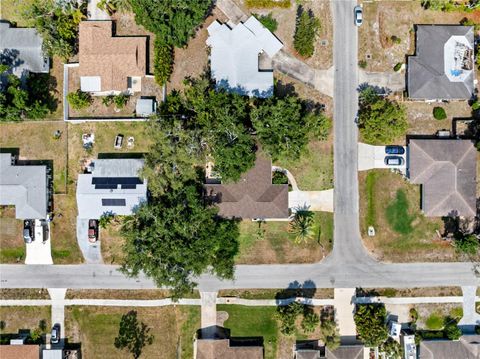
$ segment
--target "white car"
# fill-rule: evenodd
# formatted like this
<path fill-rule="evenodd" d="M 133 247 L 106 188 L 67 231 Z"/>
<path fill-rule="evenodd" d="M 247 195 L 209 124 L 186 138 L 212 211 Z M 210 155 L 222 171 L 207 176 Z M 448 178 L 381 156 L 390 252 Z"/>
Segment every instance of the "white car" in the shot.
<path fill-rule="evenodd" d="M 355 6 L 354 11 L 354 22 L 356 26 L 358 26 L 362 25 L 363 21 L 363 11 L 361 6 Z"/>

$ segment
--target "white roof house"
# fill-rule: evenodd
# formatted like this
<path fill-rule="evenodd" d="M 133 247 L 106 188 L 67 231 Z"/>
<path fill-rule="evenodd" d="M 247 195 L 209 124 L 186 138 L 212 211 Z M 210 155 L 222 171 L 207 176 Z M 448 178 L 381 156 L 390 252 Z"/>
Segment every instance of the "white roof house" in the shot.
<path fill-rule="evenodd" d="M 48 198 L 47 177 L 47 167 L 43 165 L 16 165 L 12 160 L 12 155 L 9 153 L 0 153 L 0 205 L 15 205 L 16 219 L 45 219 L 47 216 Z"/>
<path fill-rule="evenodd" d="M 144 161 L 141 159 L 99 159 L 94 162 L 92 173 L 86 174 L 82 174 L 78 175 L 76 198 L 77 196 L 78 218 L 99 219 L 104 213 L 111 213 L 117 215 L 128 215 L 132 214 L 137 206 L 146 201 L 147 197 L 147 185 L 146 180 L 139 178 L 139 172 L 143 166 Z"/>
<path fill-rule="evenodd" d="M 218 88 L 225 88 L 239 93 L 257 97 L 270 97 L 273 93 L 273 72 L 269 70 L 259 70 L 259 54 L 264 53 L 272 58 L 284 45 L 252 15 L 245 23 L 240 23 L 232 28 L 228 25 L 215 21 L 207 28 L 209 36 L 206 42 L 211 49 L 210 59 L 212 76 L 215 80 Z"/>

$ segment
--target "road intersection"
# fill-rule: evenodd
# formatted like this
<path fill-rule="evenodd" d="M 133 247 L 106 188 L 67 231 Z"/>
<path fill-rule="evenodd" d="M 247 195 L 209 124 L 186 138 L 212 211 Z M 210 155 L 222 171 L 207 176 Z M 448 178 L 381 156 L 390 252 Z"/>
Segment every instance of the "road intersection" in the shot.
<path fill-rule="evenodd" d="M 235 279 L 231 281 L 221 280 L 207 273 L 198 279 L 199 288 L 203 291 L 214 291 L 231 288 L 283 288 L 299 286 L 348 288 L 357 287 L 419 287 L 442 286 L 480 286 L 480 278 L 474 273 L 474 263 L 410 263 L 388 264 L 375 261 L 363 246 L 359 230 L 359 204 L 357 162 L 358 153 L 357 128 L 354 122 L 358 107 L 357 30 L 353 23 L 353 11 L 356 1 L 346 0 L 344 1 L 332 1 L 334 24 L 334 165 L 335 186 L 334 199 L 334 244 L 332 253 L 321 262 L 312 264 L 270 265 L 240 265 L 236 267 Z M 1 288 L 82 288 L 125 289 L 156 288 L 155 284 L 143 275 L 136 279 L 127 278 L 117 270 L 118 266 L 95 264 L 79 265 L 0 265 Z"/>

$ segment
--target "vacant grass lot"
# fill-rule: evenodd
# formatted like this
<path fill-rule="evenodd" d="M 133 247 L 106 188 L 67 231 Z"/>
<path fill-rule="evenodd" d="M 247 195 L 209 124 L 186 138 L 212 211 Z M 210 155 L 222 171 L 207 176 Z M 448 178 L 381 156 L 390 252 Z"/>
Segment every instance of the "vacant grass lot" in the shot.
<path fill-rule="evenodd" d="M 133 356 L 125 350 L 119 350 L 114 347 L 114 342 L 119 330 L 119 325 L 122 315 L 126 314 L 131 310 L 137 311 L 139 321 L 143 322 L 151 329 L 150 333 L 154 336 L 153 344 L 145 347 L 142 352 L 141 358 L 150 358 L 161 357 L 167 359 L 177 358 L 177 353 L 181 352 L 181 358 L 193 358 L 193 340 L 196 330 L 200 328 L 200 307 L 180 306 L 176 307 L 170 306 L 169 307 L 147 308 L 84 307 L 68 307 L 66 311 L 66 334 L 70 342 L 80 342 L 82 346 L 82 355 L 87 358 L 129 358 Z"/>
<path fill-rule="evenodd" d="M 420 210 L 420 186 L 411 185 L 398 174 L 385 170 L 374 170 L 359 174 L 360 192 L 360 211 L 361 229 L 365 245 L 379 260 L 396 262 L 423 261 L 441 261 L 456 260 L 456 256 L 452 246 L 438 237 L 436 231 L 443 232 L 443 223 L 441 219 L 425 217 Z M 367 237 L 368 226 L 374 226 L 376 233 L 375 237 Z"/>
<path fill-rule="evenodd" d="M 5 328 L 0 332 L 3 334 L 13 334 L 18 333 L 18 330 L 23 329 L 28 329 L 32 331 L 40 326 L 40 321 L 44 321 L 48 332 L 51 327 L 51 308 L 48 306 L 23 306 L 25 307 L 19 306 L 10 307 L 2 306 L 0 309 L 0 321 L 5 322 Z"/>
<path fill-rule="evenodd" d="M 333 214 L 325 212 L 315 212 L 315 229 L 316 237 L 305 243 L 295 244 L 294 242 L 295 236 L 289 232 L 289 222 L 256 222 L 245 220 L 240 223 L 239 252 L 236 259 L 237 264 L 286 263 L 300 263 L 315 262 L 320 260 L 329 253 L 332 247 L 333 239 Z"/>

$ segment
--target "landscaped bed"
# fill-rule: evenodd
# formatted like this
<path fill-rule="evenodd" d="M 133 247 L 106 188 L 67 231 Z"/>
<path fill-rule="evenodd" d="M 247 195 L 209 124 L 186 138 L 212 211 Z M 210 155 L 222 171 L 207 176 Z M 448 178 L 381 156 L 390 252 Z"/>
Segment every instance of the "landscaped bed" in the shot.
<path fill-rule="evenodd" d="M 296 289 L 246 289 L 224 290 L 220 290 L 217 297 L 236 297 L 246 299 L 279 299 L 290 298 L 299 296 L 304 297 L 322 299 L 333 299 L 334 293 L 333 288 L 312 288 L 314 289 L 307 288 L 305 289 L 300 288 Z"/>
<path fill-rule="evenodd" d="M 68 289 L 66 295 L 66 299 L 111 299 L 134 300 L 149 300 L 170 298 L 171 294 L 169 290 L 159 289 L 128 290 L 114 290 L 108 289 L 86 290 L 80 290 Z M 194 291 L 188 295 L 183 296 L 185 299 L 186 297 L 193 298 L 200 298 L 198 291 Z"/>
<path fill-rule="evenodd" d="M 142 351 L 142 357 L 148 358 L 152 357 L 175 358 L 180 351 L 182 358 L 193 358 L 193 339 L 196 332 L 200 327 L 200 307 L 179 306 L 175 307 L 138 308 L 100 307 L 75 307 L 66 308 L 66 335 L 71 343 L 81 343 L 83 356 L 90 358 L 105 358 L 109 357 L 122 358 L 129 358 L 133 356 L 126 350 L 115 349 L 114 342 L 119 332 L 119 326 L 122 316 L 132 310 L 136 311 L 138 321 L 146 324 L 150 329 L 149 333 L 154 336 L 152 345 L 146 345 Z"/>
<path fill-rule="evenodd" d="M 359 173 L 360 212 L 360 224 L 364 243 L 376 258 L 383 261 L 400 262 L 435 261 L 453 261 L 457 259 L 453 246 L 448 242 L 438 237 L 443 231 L 443 223 L 441 218 L 425 217 L 420 210 L 420 187 L 410 184 L 398 174 L 385 170 L 373 170 L 373 171 Z M 374 226 L 376 234 L 374 237 L 367 236 L 367 226 Z"/>
<path fill-rule="evenodd" d="M 241 264 L 259 264 L 282 263 L 300 263 L 317 262 L 326 256 L 331 251 L 333 240 L 333 214 L 325 212 L 315 212 L 315 238 L 298 244 L 294 243 L 295 235 L 289 232 L 289 222 L 285 221 L 275 222 L 254 222 L 249 220 L 245 220 L 240 223 L 239 252 L 236 258 L 236 263 Z"/>

